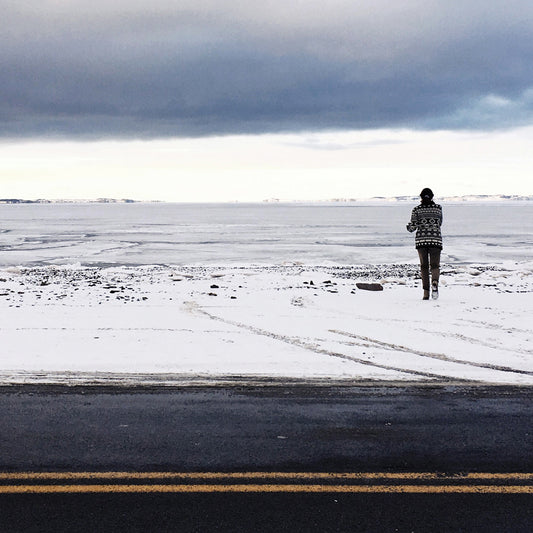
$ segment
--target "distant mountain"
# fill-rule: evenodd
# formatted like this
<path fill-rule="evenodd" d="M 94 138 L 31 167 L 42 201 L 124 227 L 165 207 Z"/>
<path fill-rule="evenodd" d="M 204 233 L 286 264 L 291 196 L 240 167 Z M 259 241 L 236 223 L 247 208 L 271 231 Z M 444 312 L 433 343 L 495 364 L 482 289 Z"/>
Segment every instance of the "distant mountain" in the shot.
<path fill-rule="evenodd" d="M 459 201 L 457 202 L 466 201 L 533 201 L 533 195 L 466 195 L 464 196 L 454 196 L 442 198 L 439 200 L 450 202 Z"/>
<path fill-rule="evenodd" d="M 8 198 L 6 199 L 0 199 L 0 204 L 35 204 L 70 203 L 134 203 L 137 201 L 130 199 L 124 199 L 102 198 L 91 200 L 58 199 L 51 200 L 47 199 L 28 200 L 26 199 L 12 199 Z"/>
<path fill-rule="evenodd" d="M 462 196 L 454 196 L 436 197 L 437 202 L 486 202 L 509 201 L 533 201 L 533 195 L 466 195 Z M 357 198 L 335 198 L 326 201 L 331 202 L 337 202 L 341 203 L 346 202 L 414 202 L 421 200 L 418 196 L 403 196 L 385 197 L 380 196 L 376 197 L 355 199 Z"/>

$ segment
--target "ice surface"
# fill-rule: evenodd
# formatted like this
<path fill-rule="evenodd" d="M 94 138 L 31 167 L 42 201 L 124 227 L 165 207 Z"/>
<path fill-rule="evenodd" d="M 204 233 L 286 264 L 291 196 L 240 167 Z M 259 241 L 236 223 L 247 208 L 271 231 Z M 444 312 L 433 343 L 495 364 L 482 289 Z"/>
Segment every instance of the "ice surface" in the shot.
<path fill-rule="evenodd" d="M 0 266 L 80 263 L 86 265 L 148 265 L 152 264 L 185 265 L 285 264 L 297 261 L 307 265 L 342 264 L 415 263 L 414 237 L 404 229 L 410 217 L 411 204 L 362 205 L 356 204 L 339 204 L 282 205 L 274 204 L 44 204 L 0 205 Z M 497 263 L 508 260 L 521 261 L 533 259 L 533 202 L 509 202 L 505 204 L 474 204 L 444 205 L 444 243 L 443 262 L 455 264 L 476 263 Z"/>

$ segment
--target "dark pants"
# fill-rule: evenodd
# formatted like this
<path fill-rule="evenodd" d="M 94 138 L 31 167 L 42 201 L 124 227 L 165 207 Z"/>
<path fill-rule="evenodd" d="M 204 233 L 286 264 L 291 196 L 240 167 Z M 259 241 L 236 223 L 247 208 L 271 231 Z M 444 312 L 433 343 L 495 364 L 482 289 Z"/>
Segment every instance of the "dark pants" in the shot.
<path fill-rule="evenodd" d="M 430 287 L 430 269 L 431 271 L 431 277 L 432 281 L 436 281 L 438 284 L 440 272 L 440 261 L 441 249 L 436 247 L 424 247 L 418 248 L 418 252 L 420 260 L 421 274 L 423 289 L 429 291 Z"/>

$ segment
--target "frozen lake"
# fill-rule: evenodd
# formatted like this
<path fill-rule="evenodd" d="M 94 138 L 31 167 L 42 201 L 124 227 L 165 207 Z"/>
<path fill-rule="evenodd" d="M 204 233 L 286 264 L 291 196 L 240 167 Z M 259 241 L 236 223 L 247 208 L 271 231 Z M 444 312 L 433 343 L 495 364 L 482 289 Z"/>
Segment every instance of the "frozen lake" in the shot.
<path fill-rule="evenodd" d="M 0 266 L 57 264 L 108 265 L 146 265 L 150 264 L 195 265 L 282 264 L 301 263 L 306 265 L 416 263 L 417 257 L 414 247 L 414 236 L 405 230 L 414 203 L 381 204 L 345 203 L 317 204 L 171 204 L 159 203 L 111 204 L 81 204 L 9 204 L 0 206 Z M 533 260 L 533 203 L 523 202 L 504 203 L 468 203 L 444 205 L 444 243 L 443 262 L 458 264 Z"/>

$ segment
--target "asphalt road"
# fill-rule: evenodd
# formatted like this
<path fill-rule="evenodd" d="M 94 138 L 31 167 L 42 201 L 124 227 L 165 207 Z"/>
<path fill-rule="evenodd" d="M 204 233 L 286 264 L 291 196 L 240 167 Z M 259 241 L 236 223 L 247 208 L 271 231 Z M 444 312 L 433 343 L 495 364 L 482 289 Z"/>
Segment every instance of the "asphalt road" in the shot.
<path fill-rule="evenodd" d="M 460 531 L 533 531 L 533 388 L 433 386 L 417 387 L 336 387 L 277 386 L 252 388 L 136 389 L 17 388 L 0 389 L 0 531 Z"/>

